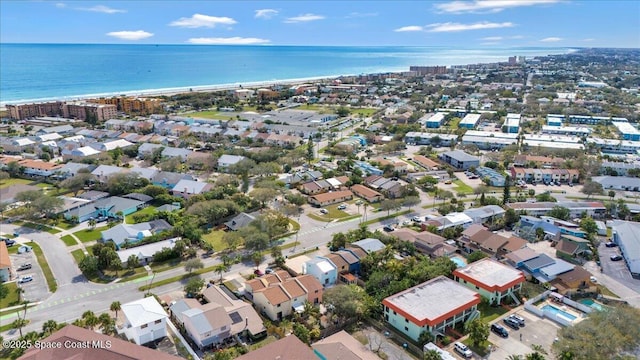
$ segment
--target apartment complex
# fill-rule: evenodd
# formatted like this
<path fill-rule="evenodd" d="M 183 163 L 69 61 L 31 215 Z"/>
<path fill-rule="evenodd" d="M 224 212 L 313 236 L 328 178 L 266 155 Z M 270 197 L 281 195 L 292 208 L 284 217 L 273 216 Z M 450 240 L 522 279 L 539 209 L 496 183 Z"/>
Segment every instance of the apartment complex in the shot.
<path fill-rule="evenodd" d="M 63 102 L 58 101 L 54 102 L 32 104 L 6 105 L 10 118 L 16 120 L 24 120 L 30 118 L 44 116 L 71 118 L 81 120 L 105 121 L 109 119 L 117 116 L 117 109 L 116 105 L 106 104 L 100 104 L 85 102 Z"/>
<path fill-rule="evenodd" d="M 160 99 L 137 98 L 125 97 L 114 97 L 110 98 L 89 99 L 88 101 L 93 103 L 115 105 L 119 111 L 129 114 L 152 114 L 162 107 Z"/>

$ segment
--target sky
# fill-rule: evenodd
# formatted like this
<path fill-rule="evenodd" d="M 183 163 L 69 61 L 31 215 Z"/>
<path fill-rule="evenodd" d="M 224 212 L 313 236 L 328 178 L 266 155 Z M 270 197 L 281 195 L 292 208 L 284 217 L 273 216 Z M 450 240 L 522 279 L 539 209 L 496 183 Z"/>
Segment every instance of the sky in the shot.
<path fill-rule="evenodd" d="M 621 47 L 640 48 L 640 0 L 619 1 L 529 0 L 377 1 L 343 1 L 335 0 L 313 1 L 135 1 L 56 1 L 2 0 L 0 4 L 0 43 L 111 43 L 235 45 L 396 46 L 513 47 Z"/>

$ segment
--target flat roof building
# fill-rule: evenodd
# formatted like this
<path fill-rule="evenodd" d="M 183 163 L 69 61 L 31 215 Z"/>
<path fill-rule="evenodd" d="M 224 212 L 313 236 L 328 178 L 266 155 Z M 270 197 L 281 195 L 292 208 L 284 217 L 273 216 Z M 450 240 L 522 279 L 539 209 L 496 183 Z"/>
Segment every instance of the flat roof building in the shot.
<path fill-rule="evenodd" d="M 607 225 L 611 226 L 613 235 L 613 241 L 618 244 L 622 255 L 631 273 L 634 278 L 640 278 L 640 223 L 628 221 L 616 220 L 607 222 Z"/>
<path fill-rule="evenodd" d="M 477 312 L 477 306 L 481 301 L 479 294 L 442 275 L 433 279 L 383 299 L 385 321 L 398 330 L 416 341 L 422 332 L 428 331 L 435 335 L 444 334 L 446 327 L 452 327 L 458 323 L 466 321 Z"/>
<path fill-rule="evenodd" d="M 640 131 L 634 126 L 628 122 L 623 122 L 613 121 L 612 123 L 617 129 L 620 134 L 622 139 L 625 140 L 636 141 L 640 141 Z"/>
<path fill-rule="evenodd" d="M 518 142 L 518 134 L 514 133 L 506 133 L 472 130 L 467 130 L 462 138 L 462 144 L 467 145 L 475 145 L 479 148 L 484 150 L 497 149 L 501 149 L 507 146 L 519 143 Z"/>
<path fill-rule="evenodd" d="M 459 122 L 458 127 L 461 128 L 472 129 L 476 127 L 479 120 L 480 120 L 481 114 L 470 114 L 472 113 L 468 114 Z"/>
<path fill-rule="evenodd" d="M 492 259 L 486 258 L 470 264 L 465 267 L 454 270 L 453 274 L 457 282 L 471 289 L 476 291 L 482 296 L 488 299 L 491 304 L 500 304 L 506 297 L 511 297 L 515 300 L 514 292 L 519 291 L 522 283 L 526 280 L 522 272 Z"/>
<path fill-rule="evenodd" d="M 521 115 L 520 114 L 516 114 L 510 113 L 512 114 L 507 114 L 503 127 L 504 132 L 509 133 L 518 133 L 521 119 Z"/>

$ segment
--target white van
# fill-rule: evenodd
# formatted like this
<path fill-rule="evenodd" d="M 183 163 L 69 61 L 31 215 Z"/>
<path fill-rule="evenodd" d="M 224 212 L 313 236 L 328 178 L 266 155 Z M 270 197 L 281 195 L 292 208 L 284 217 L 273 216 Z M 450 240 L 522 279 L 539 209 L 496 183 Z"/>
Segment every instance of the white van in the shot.
<path fill-rule="evenodd" d="M 462 355 L 463 357 L 467 358 L 471 358 L 473 354 L 471 350 L 464 344 L 459 342 L 454 343 L 454 347 L 455 351 Z"/>

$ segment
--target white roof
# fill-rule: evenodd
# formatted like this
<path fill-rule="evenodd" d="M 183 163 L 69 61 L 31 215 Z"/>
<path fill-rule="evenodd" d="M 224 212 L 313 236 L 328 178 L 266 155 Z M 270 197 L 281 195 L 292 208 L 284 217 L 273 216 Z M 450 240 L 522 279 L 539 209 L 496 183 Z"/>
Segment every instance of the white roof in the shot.
<path fill-rule="evenodd" d="M 629 123 L 627 122 L 612 122 L 613 125 L 617 128 L 620 133 L 627 134 L 640 134 L 640 131 L 635 127 Z"/>
<path fill-rule="evenodd" d="M 505 286 L 511 282 L 519 280 L 525 280 L 521 272 L 507 265 L 505 265 L 494 260 L 487 258 L 472 263 L 463 268 L 455 270 L 476 280 L 480 283 L 488 286 L 489 288 Z"/>
<path fill-rule="evenodd" d="M 471 114 L 467 114 L 460 122 L 460 124 L 470 124 L 475 126 L 479 120 L 481 116 L 481 114 L 477 114 L 469 113 Z"/>
<path fill-rule="evenodd" d="M 123 139 L 119 139 L 111 141 L 107 142 L 105 142 L 101 145 L 105 148 L 106 151 L 114 150 L 112 149 L 127 147 L 132 145 L 134 144 L 130 142 Z"/>
<path fill-rule="evenodd" d="M 145 298 L 121 305 L 121 310 L 132 327 L 138 327 L 142 325 L 151 323 L 155 321 L 167 318 L 168 316 L 162 307 L 153 296 L 150 296 Z"/>
<path fill-rule="evenodd" d="M 175 245 L 176 239 L 170 239 L 161 241 L 145 245 L 139 246 L 117 251 L 118 255 L 122 263 L 127 262 L 130 255 L 136 255 L 140 259 L 148 258 L 153 256 L 157 252 L 165 248 L 172 249 Z"/>
<path fill-rule="evenodd" d="M 15 139 L 14 142 L 17 146 L 26 146 L 30 145 L 35 144 L 35 142 L 27 138 L 18 138 L 20 139 Z"/>
<path fill-rule="evenodd" d="M 401 292 L 393 295 L 384 299 L 384 302 L 392 305 L 418 320 L 428 320 L 432 321 L 453 311 L 478 300 L 480 296 L 474 291 L 450 279 L 442 276 L 433 279 Z"/>
<path fill-rule="evenodd" d="M 51 134 L 47 134 L 39 135 L 38 137 L 40 141 L 44 141 L 57 140 L 62 138 L 62 136 L 60 134 L 56 133 L 49 133 Z"/>
<path fill-rule="evenodd" d="M 89 156 L 93 155 L 98 154 L 101 152 L 89 146 L 85 146 L 74 150 L 75 152 L 79 152 L 80 153 L 84 156 Z"/>

